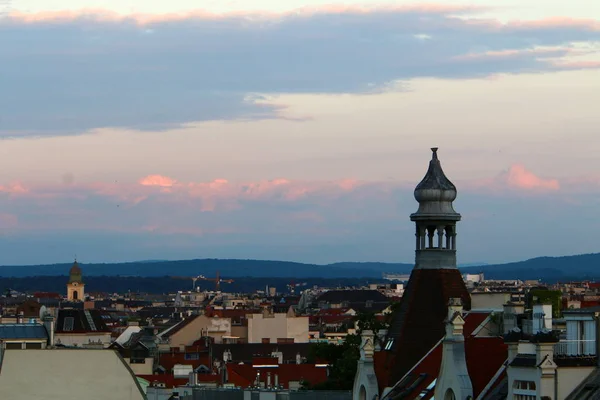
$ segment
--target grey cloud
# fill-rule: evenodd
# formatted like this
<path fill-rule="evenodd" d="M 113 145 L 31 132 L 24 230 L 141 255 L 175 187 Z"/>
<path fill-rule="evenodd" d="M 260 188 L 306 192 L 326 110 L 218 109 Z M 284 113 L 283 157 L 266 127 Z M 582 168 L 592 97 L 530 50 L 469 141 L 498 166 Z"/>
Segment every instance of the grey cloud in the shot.
<path fill-rule="evenodd" d="M 454 57 L 474 52 L 562 45 L 575 41 L 600 40 L 600 33 L 585 26 L 499 26 L 491 22 L 475 24 L 436 13 L 388 11 L 368 13 L 317 14 L 313 16 L 290 16 L 280 20 L 254 22 L 238 17 L 212 20 L 193 18 L 181 21 L 167 21 L 141 27 L 131 21 L 105 22 L 88 18 L 62 22 L 21 23 L 17 21 L 0 21 L 0 72 L 2 87 L 0 94 L 0 130 L 5 136 L 77 134 L 90 129 L 114 126 L 158 131 L 192 121 L 223 119 L 277 117 L 277 109 L 244 101 L 249 93 L 275 93 L 288 92 L 311 93 L 363 93 L 394 80 L 407 80 L 417 77 L 465 78 L 506 72 L 541 71 L 552 68 L 534 54 L 523 54 L 511 57 L 456 61 Z M 430 40 L 422 40 L 414 35 L 430 35 Z"/>

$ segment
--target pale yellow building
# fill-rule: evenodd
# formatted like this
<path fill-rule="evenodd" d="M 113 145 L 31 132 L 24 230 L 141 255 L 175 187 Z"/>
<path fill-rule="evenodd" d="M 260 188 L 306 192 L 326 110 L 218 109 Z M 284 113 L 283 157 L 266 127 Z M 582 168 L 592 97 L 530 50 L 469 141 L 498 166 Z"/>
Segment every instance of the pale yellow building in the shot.
<path fill-rule="evenodd" d="M 250 314 L 248 317 L 248 343 L 279 343 L 283 342 L 306 343 L 309 341 L 309 317 L 305 316 L 296 316 L 292 309 L 286 313 L 273 313 L 267 310 L 259 314 Z"/>
<path fill-rule="evenodd" d="M 67 299 L 70 301 L 84 301 L 85 297 L 84 289 L 85 285 L 82 279 L 82 272 L 76 260 L 70 270 L 69 276 L 69 280 L 67 284 Z"/>

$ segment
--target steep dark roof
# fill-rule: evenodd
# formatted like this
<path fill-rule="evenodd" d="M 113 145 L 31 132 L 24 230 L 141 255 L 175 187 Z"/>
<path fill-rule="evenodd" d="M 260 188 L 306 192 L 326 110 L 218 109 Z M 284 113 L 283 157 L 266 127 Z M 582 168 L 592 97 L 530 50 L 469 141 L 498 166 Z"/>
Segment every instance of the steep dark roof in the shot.
<path fill-rule="evenodd" d="M 56 333 L 80 333 L 103 332 L 111 332 L 104 320 L 103 315 L 99 310 L 86 310 L 64 309 L 60 309 L 58 315 L 56 326 Z"/>
<path fill-rule="evenodd" d="M 411 275 L 398 309 L 393 317 L 389 330 L 388 341 L 393 340 L 385 362 L 386 376 L 378 376 L 380 387 L 386 387 L 402 378 L 445 334 L 444 320 L 447 316 L 447 309 L 450 298 L 462 298 L 464 310 L 470 310 L 471 304 L 470 296 L 458 269 L 414 269 Z"/>
<path fill-rule="evenodd" d="M 519 354 L 510 362 L 510 366 L 517 367 L 535 367 L 537 364 L 536 359 L 536 355 L 534 354 Z"/>
<path fill-rule="evenodd" d="M 474 396 L 477 397 L 493 379 L 507 358 L 507 347 L 503 342 L 502 338 L 492 337 L 478 337 L 472 334 L 486 319 L 491 314 L 487 313 L 470 312 L 465 317 L 464 333 L 465 337 L 465 357 L 469 374 L 473 387 Z M 435 390 L 435 381 L 438 377 L 441 366 L 443 349 L 443 342 L 438 342 L 416 365 L 412 367 L 409 373 L 405 375 L 386 398 L 403 399 L 421 398 L 425 400 L 432 398 Z"/>
<path fill-rule="evenodd" d="M 444 173 L 437 155 L 437 148 L 432 148 L 432 159 L 429 164 L 429 167 L 425 176 L 417 186 L 415 190 L 427 190 L 431 189 L 444 190 L 451 190 L 456 191 L 455 185 L 448 179 Z"/>

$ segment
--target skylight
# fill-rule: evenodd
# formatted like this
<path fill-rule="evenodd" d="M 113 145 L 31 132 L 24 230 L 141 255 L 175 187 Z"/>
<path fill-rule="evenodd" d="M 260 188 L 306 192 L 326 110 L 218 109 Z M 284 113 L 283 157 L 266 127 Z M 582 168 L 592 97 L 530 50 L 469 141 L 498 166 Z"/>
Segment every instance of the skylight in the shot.
<path fill-rule="evenodd" d="M 63 329 L 65 331 L 72 331 L 74 327 L 74 317 L 66 317 L 64 318 Z"/>

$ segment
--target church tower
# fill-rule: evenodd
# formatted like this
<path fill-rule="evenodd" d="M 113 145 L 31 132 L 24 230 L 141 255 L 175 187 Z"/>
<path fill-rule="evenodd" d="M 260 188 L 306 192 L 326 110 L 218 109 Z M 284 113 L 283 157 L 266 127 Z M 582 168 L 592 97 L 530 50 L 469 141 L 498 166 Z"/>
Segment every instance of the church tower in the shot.
<path fill-rule="evenodd" d="M 82 272 L 76 260 L 70 270 L 69 276 L 69 280 L 67 284 L 67 299 L 70 301 L 84 301 L 84 288 L 85 284 L 83 283 L 82 276 Z"/>
<path fill-rule="evenodd" d="M 380 388 L 392 386 L 399 380 L 437 343 L 444 337 L 448 302 L 452 299 L 460 299 L 465 309 L 470 310 L 470 297 L 456 262 L 457 243 L 456 238 L 456 225 L 462 216 L 453 209 L 453 202 L 457 196 L 457 188 L 444 174 L 437 154 L 438 148 L 432 148 L 432 158 L 425 176 L 414 190 L 414 196 L 419 204 L 418 210 L 409 217 L 415 224 L 415 264 L 398 309 L 392 319 L 385 347 L 385 372 L 378 376 Z"/>

